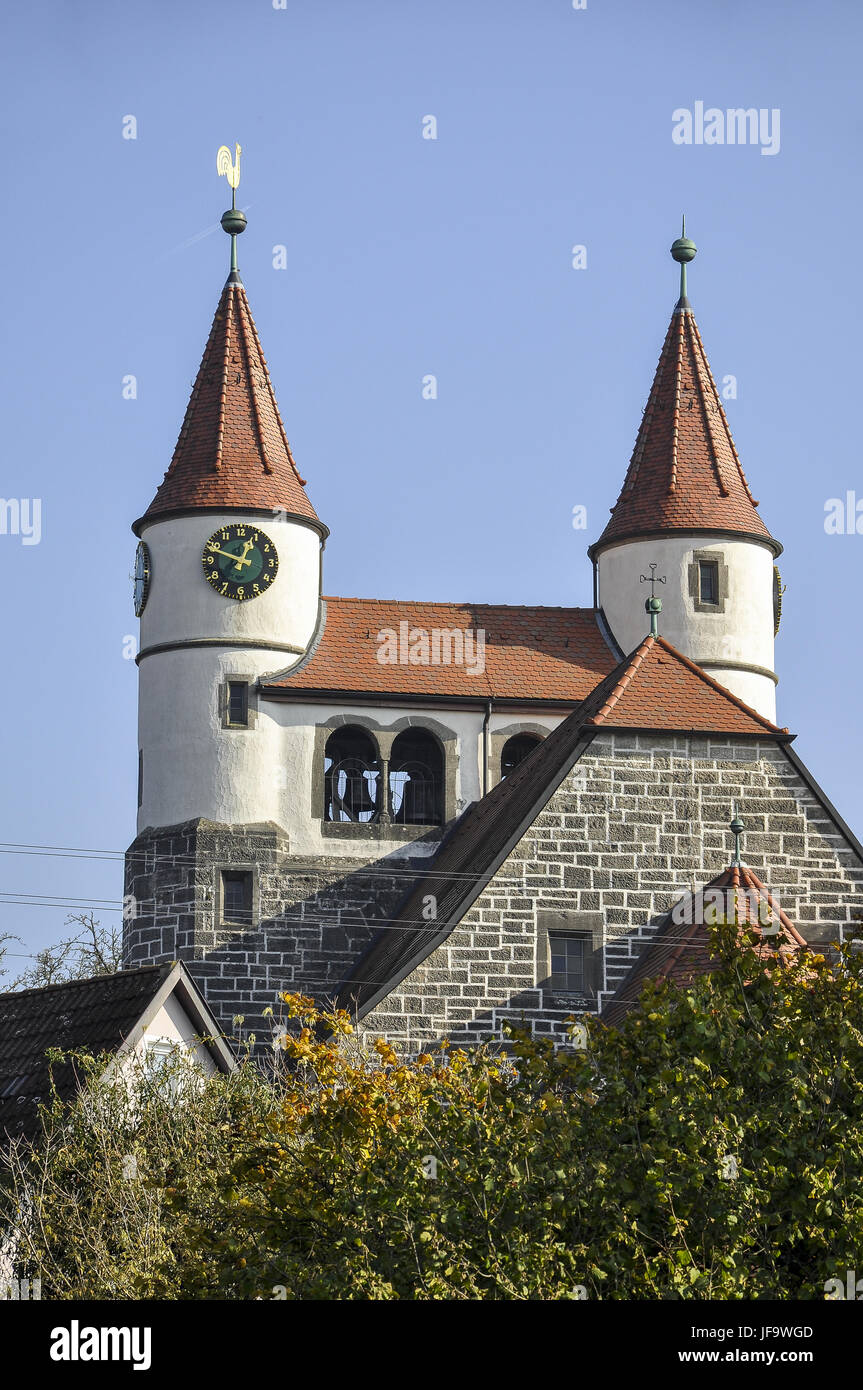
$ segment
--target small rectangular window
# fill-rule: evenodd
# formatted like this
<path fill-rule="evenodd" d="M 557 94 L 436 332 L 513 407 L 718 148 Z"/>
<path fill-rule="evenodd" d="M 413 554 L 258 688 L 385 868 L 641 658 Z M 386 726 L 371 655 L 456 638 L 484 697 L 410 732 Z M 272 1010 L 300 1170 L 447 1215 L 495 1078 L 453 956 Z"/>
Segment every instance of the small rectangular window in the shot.
<path fill-rule="evenodd" d="M 137 796 L 137 802 L 138 808 L 141 808 L 143 800 L 143 750 L 139 748 L 138 759 Z"/>
<path fill-rule="evenodd" d="M 699 598 L 701 603 L 719 605 L 719 585 L 718 562 L 714 561 L 699 561 Z"/>
<path fill-rule="evenodd" d="M 227 688 L 227 722 L 233 726 L 248 726 L 248 683 L 244 681 L 229 681 Z"/>
<path fill-rule="evenodd" d="M 551 959 L 551 969 L 550 984 L 552 990 L 568 994 L 586 994 L 585 965 L 585 938 L 570 932 L 557 934 L 549 933 L 549 943 Z"/>
<path fill-rule="evenodd" d="M 251 925 L 252 917 L 252 872 L 247 870 L 223 870 L 221 874 L 222 892 L 222 921 L 230 923 L 244 925 Z"/>

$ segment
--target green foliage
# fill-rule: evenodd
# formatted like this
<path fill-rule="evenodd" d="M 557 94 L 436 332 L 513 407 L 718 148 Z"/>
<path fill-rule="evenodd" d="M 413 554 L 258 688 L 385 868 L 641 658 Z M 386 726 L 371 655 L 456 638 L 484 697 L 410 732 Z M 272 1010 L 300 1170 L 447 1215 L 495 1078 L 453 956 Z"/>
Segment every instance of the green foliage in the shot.
<path fill-rule="evenodd" d="M 779 967 L 776 957 L 725 949 L 717 931 L 721 968 L 686 991 L 669 984 L 647 986 L 639 1007 L 618 1031 L 591 1019 L 587 1050 L 556 1053 L 550 1043 L 514 1035 L 508 1050 L 449 1051 L 408 1061 L 382 1040 L 371 1059 L 357 1049 L 345 1014 L 321 1014 L 311 1000 L 285 995 L 289 1023 L 276 1076 L 265 1078 L 247 1059 L 235 1076 L 186 1087 L 181 1099 L 165 1088 L 99 1080 L 100 1063 L 72 1113 L 55 1104 L 46 1116 L 47 1139 L 38 1151 L 18 1159 L 9 1193 L 28 1266 L 41 1271 L 45 1296 L 193 1298 L 292 1299 L 530 1299 L 591 1298 L 823 1298 L 824 1281 L 860 1266 L 863 1247 L 863 986 L 860 958 L 846 946 L 836 964 L 813 956 Z M 137 1155 L 137 1179 L 121 1176 L 127 1155 Z"/>

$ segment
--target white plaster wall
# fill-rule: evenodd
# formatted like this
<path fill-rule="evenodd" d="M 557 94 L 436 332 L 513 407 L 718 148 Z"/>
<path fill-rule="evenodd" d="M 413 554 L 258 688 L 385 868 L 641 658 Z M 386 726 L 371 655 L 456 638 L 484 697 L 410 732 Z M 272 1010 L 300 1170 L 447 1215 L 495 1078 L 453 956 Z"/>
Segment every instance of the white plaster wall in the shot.
<path fill-rule="evenodd" d="M 219 703 L 219 686 L 232 675 L 258 677 L 282 665 L 279 654 L 265 648 L 187 648 L 174 649 L 142 658 L 139 668 L 139 746 L 143 755 L 143 796 L 138 815 L 138 827 L 171 825 L 199 817 L 233 825 L 273 820 L 284 827 L 279 779 L 284 756 L 283 736 L 266 709 L 261 709 L 252 729 L 223 729 Z"/>
<path fill-rule="evenodd" d="M 278 815 L 270 817 L 289 831 L 293 854 L 355 857 L 364 850 L 365 841 L 321 833 L 321 810 L 311 803 L 314 767 L 316 727 L 339 712 L 347 723 L 355 721 L 363 727 L 370 717 L 384 731 L 409 718 L 412 725 L 421 726 L 425 720 L 432 721 L 436 733 L 441 725 L 457 738 L 456 802 L 458 812 L 482 795 L 483 711 L 441 708 L 391 707 L 377 709 L 346 704 L 338 706 L 268 701 L 262 703 L 262 709 L 282 735 L 280 765 L 288 770 Z M 489 733 L 521 723 L 553 729 L 566 714 L 531 713 L 515 714 L 507 710 L 491 716 Z M 375 842 L 381 854 L 399 853 L 414 855 L 435 850 L 436 846 L 396 840 Z"/>
<path fill-rule="evenodd" d="M 143 753 L 143 803 L 139 809 L 138 828 L 173 824 L 199 816 L 235 824 L 280 818 L 277 776 L 281 753 L 276 733 L 266 719 L 250 733 L 222 729 L 218 687 L 231 675 L 257 676 L 290 666 L 310 644 L 317 626 L 320 594 L 320 538 L 315 530 L 290 520 L 251 518 L 248 524 L 262 528 L 278 548 L 278 575 L 268 592 L 243 603 L 223 598 L 205 581 L 201 557 L 206 541 L 220 526 L 244 520 L 237 512 L 160 519 L 141 529 L 151 556 L 151 584 L 140 626 L 140 651 L 165 643 L 211 639 L 274 644 L 270 647 L 183 647 L 142 657 L 139 668 L 139 747 Z"/>
<path fill-rule="evenodd" d="M 386 730 L 406 720 L 417 726 L 427 719 L 457 738 L 456 802 L 459 810 L 482 795 L 482 711 L 439 708 L 353 706 L 259 700 L 254 727 L 242 730 L 222 728 L 218 689 L 231 675 L 268 675 L 281 664 L 267 649 L 189 648 L 154 654 L 140 662 L 139 745 L 143 752 L 143 799 L 137 828 L 167 826 L 199 817 L 236 826 L 272 820 L 289 835 L 291 854 L 352 858 L 367 851 L 367 841 L 321 833 L 321 808 L 312 805 L 316 728 L 337 713 L 363 726 L 369 718 Z M 523 724 L 553 729 L 566 713 L 504 711 L 491 714 L 490 732 Z M 435 846 L 397 839 L 375 842 L 379 854 L 431 852 Z"/>
<path fill-rule="evenodd" d="M 205 543 L 221 526 L 245 521 L 240 513 L 194 515 L 154 521 L 142 529 L 142 537 L 151 552 L 151 581 L 147 603 L 140 621 L 140 649 L 165 642 L 204 638 L 242 638 L 291 645 L 299 652 L 305 651 L 314 634 L 318 615 L 320 571 L 320 537 L 314 529 L 289 520 L 253 517 L 246 523 L 265 531 L 277 548 L 279 565 L 277 576 L 268 592 L 245 602 L 225 599 L 205 580 L 201 558 Z M 283 653 L 280 660 L 269 659 L 269 670 L 292 663 L 291 653 Z"/>
<path fill-rule="evenodd" d="M 666 576 L 666 583 L 655 588 L 663 603 L 658 632 L 692 661 L 729 659 L 773 670 L 774 644 L 772 594 L 774 557 L 770 549 L 756 542 L 731 540 L 707 536 L 668 536 L 660 539 L 626 542 L 602 551 L 598 558 L 598 599 L 615 637 L 625 654 L 629 654 L 649 631 L 649 618 L 643 607 L 651 586 L 639 582 L 641 574 L 650 575 L 649 563 L 657 562 L 657 576 Z M 724 613 L 698 613 L 689 592 L 689 566 L 696 550 L 720 551 L 728 568 L 728 592 Z M 768 677 L 709 665 L 707 673 L 772 721 L 776 718 L 775 684 Z"/>
<path fill-rule="evenodd" d="M 167 1042 L 180 1046 L 197 1065 L 205 1076 L 213 1075 L 217 1069 L 211 1054 L 197 1039 L 192 1023 L 182 1006 L 174 995 L 170 995 L 148 1027 L 134 1050 L 134 1054 L 140 1057 L 146 1053 L 148 1043 Z"/>

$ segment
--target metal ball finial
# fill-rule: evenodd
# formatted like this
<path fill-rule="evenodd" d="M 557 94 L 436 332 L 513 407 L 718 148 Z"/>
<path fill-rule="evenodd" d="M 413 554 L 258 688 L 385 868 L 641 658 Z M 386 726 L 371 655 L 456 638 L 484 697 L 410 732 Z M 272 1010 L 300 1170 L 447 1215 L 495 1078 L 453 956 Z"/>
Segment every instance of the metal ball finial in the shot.
<path fill-rule="evenodd" d="M 671 254 L 673 259 L 680 264 L 680 301 L 687 301 L 686 272 L 686 265 L 693 260 L 697 252 L 696 244 L 686 236 L 684 215 L 683 219 L 681 236 L 674 241 L 671 247 Z"/>
<path fill-rule="evenodd" d="M 239 209 L 233 208 L 225 211 L 220 219 L 221 225 L 224 231 L 233 236 L 240 234 L 244 231 L 247 225 L 247 220 L 245 214 Z"/>
<path fill-rule="evenodd" d="M 733 816 L 729 827 L 734 837 L 734 851 L 732 863 L 738 865 L 740 864 L 740 838 L 746 828 L 744 823 L 740 817 L 737 802 L 734 802 L 733 809 Z"/>

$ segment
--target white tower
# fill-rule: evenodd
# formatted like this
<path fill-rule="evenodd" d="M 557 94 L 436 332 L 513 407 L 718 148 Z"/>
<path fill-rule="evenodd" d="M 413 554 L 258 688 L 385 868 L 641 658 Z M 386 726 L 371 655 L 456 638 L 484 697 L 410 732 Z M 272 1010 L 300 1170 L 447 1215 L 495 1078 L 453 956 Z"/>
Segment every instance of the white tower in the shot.
<path fill-rule="evenodd" d="M 232 237 L 232 269 L 219 303 L 170 467 L 148 510 L 132 527 L 140 539 L 137 561 L 136 606 L 141 618 L 139 657 L 139 828 L 172 826 L 198 818 L 231 826 L 278 820 L 284 780 L 277 726 L 256 706 L 255 683 L 261 674 L 288 667 L 308 650 L 319 624 L 322 550 L 327 533 L 307 497 L 288 443 L 236 261 L 236 238 L 246 225 L 243 213 L 232 208 L 221 221 Z"/>
<path fill-rule="evenodd" d="M 756 711 L 775 722 L 774 634 L 778 619 L 778 574 L 773 563 L 783 548 L 770 534 L 757 510 L 739 459 L 686 292 L 686 266 L 697 250 L 685 234 L 670 249 L 681 268 L 681 286 L 623 487 L 603 533 L 588 552 L 594 564 L 596 606 L 602 609 L 611 631 L 625 655 L 632 651 L 647 632 L 642 578 L 657 575 L 662 606 L 660 633 L 674 646 Z"/>

